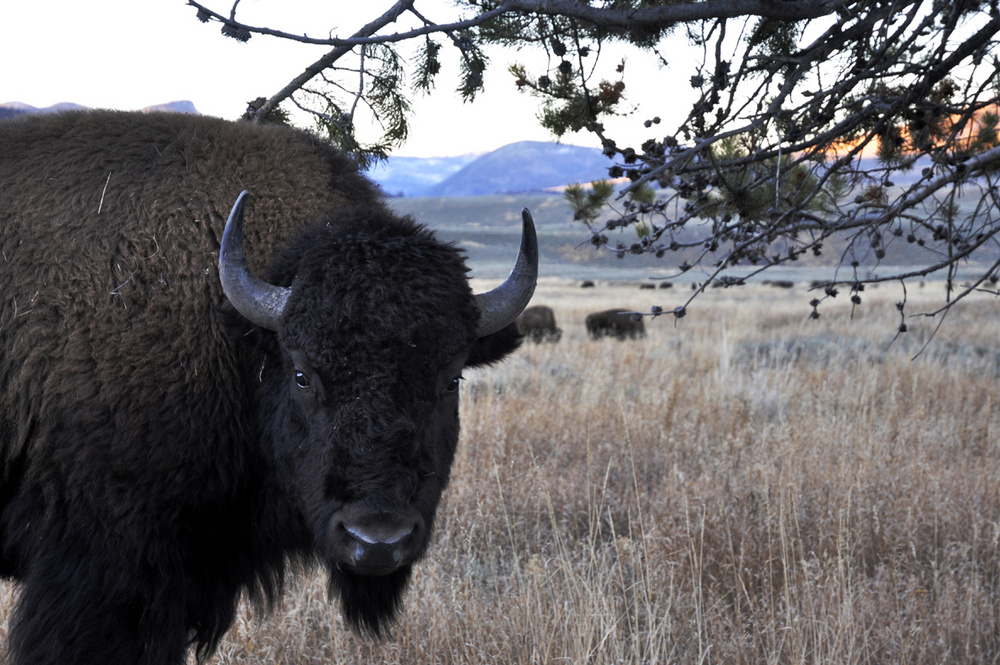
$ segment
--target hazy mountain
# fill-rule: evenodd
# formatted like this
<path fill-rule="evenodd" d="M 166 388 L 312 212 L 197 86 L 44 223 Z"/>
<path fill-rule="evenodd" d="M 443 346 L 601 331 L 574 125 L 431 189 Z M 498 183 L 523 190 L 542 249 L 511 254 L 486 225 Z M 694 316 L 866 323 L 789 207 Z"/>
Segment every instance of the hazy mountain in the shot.
<path fill-rule="evenodd" d="M 443 158 L 391 157 L 368 173 L 391 196 L 423 196 L 444 197 L 475 196 L 537 191 L 563 186 L 576 182 L 584 183 L 607 177 L 607 168 L 613 163 L 597 149 L 553 143 L 525 141 L 511 144 L 485 154 Z"/>
<path fill-rule="evenodd" d="M 143 108 L 141 111 L 146 112 L 162 111 L 182 113 L 193 114 L 199 114 L 199 112 L 191 101 L 185 100 L 175 101 Z"/>
<path fill-rule="evenodd" d="M 13 117 L 27 113 L 51 113 L 69 110 L 76 110 L 89 108 L 78 104 L 66 102 L 47 107 L 41 108 L 18 102 L 0 103 L 0 119 Z M 140 110 L 145 112 L 160 111 L 166 111 L 198 114 L 197 110 L 191 101 L 182 100 L 146 107 Z"/>
<path fill-rule="evenodd" d="M 15 117 L 19 115 L 30 113 L 51 113 L 68 110 L 83 109 L 84 107 L 77 104 L 66 102 L 43 108 L 36 107 L 26 104 L 18 102 L 10 102 L 6 103 L 0 103 L 0 119 Z"/>
<path fill-rule="evenodd" d="M 391 156 L 371 169 L 367 174 L 380 185 L 385 193 L 391 196 L 424 196 L 429 188 L 443 181 L 480 156 L 471 154 L 454 157 L 442 157 L 424 158 Z"/>
<path fill-rule="evenodd" d="M 533 191 L 538 191 L 574 183 L 584 183 L 608 177 L 607 169 L 613 164 L 599 149 L 553 143 L 526 141 L 510 144 L 479 157 L 439 183 L 429 188 L 423 195 L 444 197 L 475 196 Z"/>

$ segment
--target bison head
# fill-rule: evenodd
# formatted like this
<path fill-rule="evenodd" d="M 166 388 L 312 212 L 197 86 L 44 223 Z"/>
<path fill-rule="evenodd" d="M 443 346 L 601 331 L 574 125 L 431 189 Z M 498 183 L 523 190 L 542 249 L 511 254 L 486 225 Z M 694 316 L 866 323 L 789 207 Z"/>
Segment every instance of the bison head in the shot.
<path fill-rule="evenodd" d="M 514 321 L 530 299 L 537 277 L 537 244 L 532 220 L 525 209 L 520 253 L 508 280 L 491 292 L 475 295 L 469 289 L 463 255 L 455 246 L 438 241 L 428 229 L 378 208 L 341 212 L 311 227 L 278 257 L 265 282 L 248 269 L 241 239 L 245 191 L 234 206 L 224 233 L 220 255 L 220 279 L 232 307 L 253 324 L 260 353 L 258 400 L 260 440 L 275 469 L 276 495 L 288 503 L 289 522 L 296 522 L 300 551 L 319 557 L 330 571 L 331 592 L 339 592 L 346 618 L 354 625 L 378 634 L 396 613 L 413 564 L 425 553 L 440 496 L 448 481 L 458 438 L 458 390 L 463 368 L 499 361 L 516 347 L 520 339 Z"/>

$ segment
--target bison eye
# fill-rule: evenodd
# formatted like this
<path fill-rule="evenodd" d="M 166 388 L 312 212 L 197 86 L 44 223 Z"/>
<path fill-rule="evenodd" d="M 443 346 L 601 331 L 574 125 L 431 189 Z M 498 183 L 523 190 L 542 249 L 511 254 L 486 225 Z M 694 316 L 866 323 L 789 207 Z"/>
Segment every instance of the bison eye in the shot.
<path fill-rule="evenodd" d="M 453 378 L 448 384 L 446 388 L 447 392 L 452 393 L 458 390 L 459 386 L 462 376 L 460 375 Z"/>
<path fill-rule="evenodd" d="M 309 388 L 309 380 L 305 373 L 299 370 L 295 370 L 295 383 L 299 388 L 304 390 Z"/>

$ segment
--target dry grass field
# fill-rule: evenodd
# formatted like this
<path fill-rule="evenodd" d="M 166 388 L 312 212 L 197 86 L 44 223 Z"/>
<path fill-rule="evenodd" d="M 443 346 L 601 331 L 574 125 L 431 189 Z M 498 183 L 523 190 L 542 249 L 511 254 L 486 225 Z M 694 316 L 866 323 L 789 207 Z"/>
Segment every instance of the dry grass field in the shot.
<path fill-rule="evenodd" d="M 900 319 L 893 305 L 900 295 L 888 287 L 868 291 L 853 319 L 843 294 L 810 321 L 805 288 L 786 291 L 760 286 L 707 292 L 676 325 L 671 316 L 647 322 L 646 340 L 590 342 L 581 322 L 588 311 L 611 306 L 679 305 L 682 294 L 604 286 L 591 290 L 544 282 L 533 302 L 551 305 L 565 334 L 558 344 L 529 345 L 501 367 L 467 374 L 462 397 L 463 434 L 453 479 L 439 513 L 433 549 L 417 569 L 401 621 L 384 642 L 354 635 L 343 626 L 336 604 L 327 601 L 323 575 L 298 578 L 273 615 L 244 613 L 211 663 L 358 664 L 472 663 L 727 664 L 787 663 L 890 664 L 988 663 L 1000 661 L 1000 301 L 981 295 L 953 309 L 930 346 L 913 361 L 937 321 L 912 319 L 903 338 L 889 345 Z M 909 312 L 921 298 L 941 296 L 941 285 L 910 291 Z"/>

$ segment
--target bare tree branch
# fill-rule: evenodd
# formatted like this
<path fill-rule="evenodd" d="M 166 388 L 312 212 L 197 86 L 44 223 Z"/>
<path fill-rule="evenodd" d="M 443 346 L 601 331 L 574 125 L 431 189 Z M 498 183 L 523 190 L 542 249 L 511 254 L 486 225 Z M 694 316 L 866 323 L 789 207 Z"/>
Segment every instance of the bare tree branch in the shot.
<path fill-rule="evenodd" d="M 409 11 L 419 16 L 414 10 L 414 2 L 401 2 L 383 14 L 383 18 L 392 13 L 400 5 L 406 6 L 391 20 L 371 30 L 367 30 L 382 19 L 370 23 L 350 37 L 342 38 L 337 37 L 317 38 L 282 31 L 262 26 L 254 26 L 236 21 L 233 14 L 227 18 L 209 9 L 195 0 L 187 0 L 187 4 L 196 8 L 205 15 L 219 22 L 237 27 L 251 33 L 317 46 L 352 47 L 375 44 L 399 43 L 430 34 L 456 32 L 479 26 L 510 11 L 510 7 L 506 3 L 468 19 L 440 24 L 427 22 L 423 27 L 387 34 L 376 34 L 380 29 L 394 22 L 405 11 Z"/>
<path fill-rule="evenodd" d="M 619 9 L 611 7 L 600 7 L 572 0 L 510 0 L 504 4 L 508 11 L 539 14 L 579 19 L 601 26 L 628 28 L 649 26 L 662 27 L 697 21 L 752 16 L 783 21 L 799 21 L 830 15 L 852 4 L 846 0 L 711 0 L 639 7 L 632 9 Z"/>
<path fill-rule="evenodd" d="M 327 106 L 313 112 L 344 149 L 381 155 L 405 134 L 406 99 L 391 87 L 402 85 L 393 46 L 416 38 L 426 44 L 417 63 L 417 88 L 429 92 L 438 69 L 436 33 L 444 35 L 462 54 L 462 94 L 470 99 L 482 86 L 486 44 L 543 50 L 547 64 L 537 73 L 517 63 L 509 68 L 519 89 L 539 99 L 541 123 L 555 134 L 588 129 L 616 162 L 608 176 L 629 180 L 611 204 L 614 187 L 603 188 L 603 198 L 578 195 L 572 203 L 596 250 L 620 256 L 647 254 L 674 261 L 680 273 L 699 268 L 706 277 L 685 304 L 671 311 L 679 318 L 711 282 L 734 287 L 765 271 L 803 258 L 820 261 L 834 273 L 811 308 L 838 294 L 837 285 L 850 284 L 853 307 L 860 305 L 862 284 L 921 278 L 945 270 L 950 284 L 944 311 L 987 282 L 1000 282 L 1000 27 L 1000 0 L 716 0 L 652 3 L 641 0 L 462 0 L 449 20 L 437 23 L 415 7 L 420 0 L 403 0 L 351 36 L 320 39 L 239 23 L 236 0 L 226 16 L 204 7 L 203 0 L 187 0 L 202 20 L 222 23 L 224 34 L 241 40 L 260 35 L 308 43 L 331 50 L 252 111 L 258 120 L 297 91 L 307 89 Z M 603 118 L 629 114 L 628 90 L 660 82 L 628 80 L 620 61 L 609 76 L 602 60 L 608 40 L 626 43 L 667 65 L 661 39 L 683 28 L 696 56 L 684 60 L 696 100 L 677 129 L 664 131 L 657 116 L 645 121 L 651 137 L 639 146 L 621 146 L 603 126 Z M 357 145 L 352 112 L 364 103 L 392 137 L 369 149 Z M 981 273 L 953 299 L 951 286 L 959 267 Z M 336 63 L 357 48 L 361 67 L 350 71 Z M 347 105 L 310 83 L 318 78 L 328 90 L 353 98 Z M 418 27 L 387 32 L 406 14 Z M 386 49 L 380 58 L 369 57 L 367 49 Z M 911 257 L 890 269 L 892 258 Z"/>

